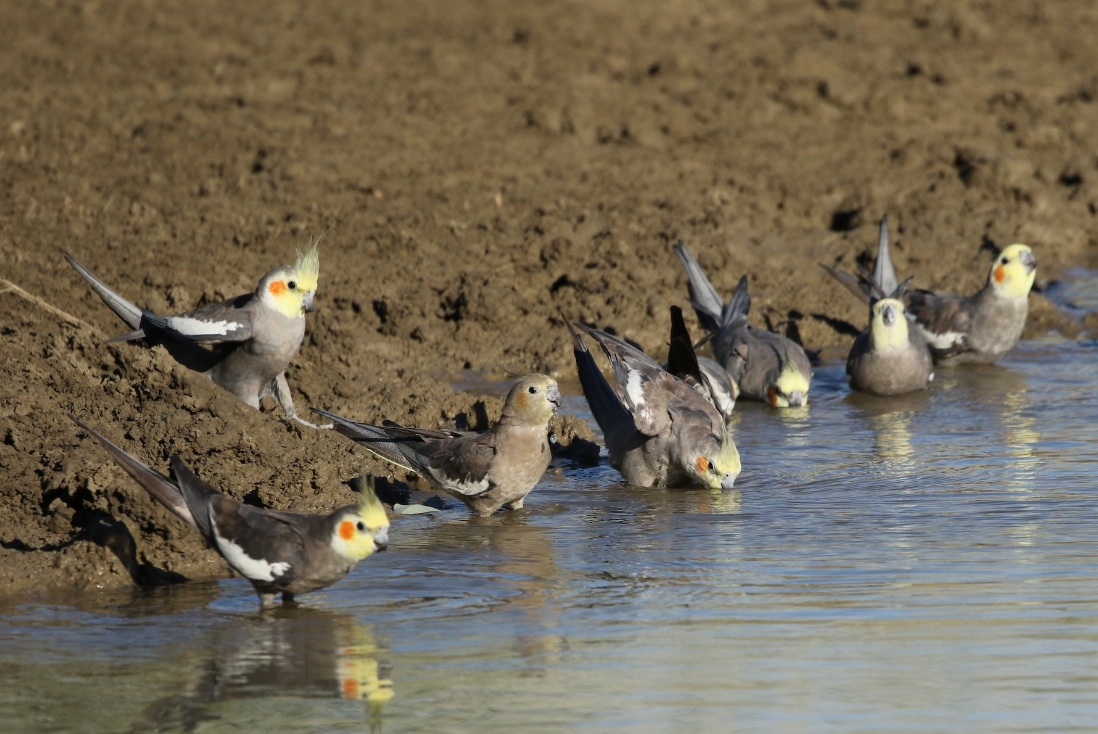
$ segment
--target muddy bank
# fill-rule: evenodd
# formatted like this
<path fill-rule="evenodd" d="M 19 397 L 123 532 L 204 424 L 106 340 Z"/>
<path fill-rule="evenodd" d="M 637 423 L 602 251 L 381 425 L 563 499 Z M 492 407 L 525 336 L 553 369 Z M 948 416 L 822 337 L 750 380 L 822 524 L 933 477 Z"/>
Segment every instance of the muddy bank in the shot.
<path fill-rule="evenodd" d="M 153 505 L 65 416 L 74 412 L 161 469 L 178 452 L 216 487 L 266 506 L 322 512 L 351 499 L 341 482 L 360 468 L 360 459 L 342 437 L 287 427 L 275 411 L 257 414 L 155 351 L 102 343 L 122 327 L 60 257 L 70 250 L 117 290 L 153 310 L 174 311 L 250 290 L 266 270 L 324 232 L 318 311 L 289 377 L 300 410 L 312 403 L 364 419 L 446 425 L 483 399 L 490 413 L 499 396 L 452 393 L 447 378 L 461 371 L 542 370 L 570 377 L 573 359 L 557 311 L 616 329 L 656 353 L 666 339 L 668 304 L 684 302 L 685 282 L 669 246 L 683 238 L 724 292 L 750 272 L 755 320 L 795 333 L 808 348 L 843 351 L 865 316 L 860 306 L 826 280 L 817 262 L 852 264 L 874 247 L 876 218 L 887 210 L 893 222 L 895 267 L 922 287 L 971 292 L 983 283 L 994 247 L 1024 240 L 1040 258 L 1039 285 L 1071 265 L 1097 264 L 1098 51 L 1090 41 L 1094 9 L 1068 4 L 1005 9 L 977 3 L 755 3 L 732 9 L 698 2 L 492 3 L 378 2 L 352 5 L 322 0 L 312 3 L 9 3 L 0 8 L 0 90 L 0 275 L 69 315 L 70 320 L 6 291 L 0 300 L 0 594 L 50 585 L 101 586 L 224 575 L 225 568 L 184 526 Z M 1097 326 L 1067 319 L 1034 293 L 1030 337 L 1054 329 L 1076 338 Z"/>

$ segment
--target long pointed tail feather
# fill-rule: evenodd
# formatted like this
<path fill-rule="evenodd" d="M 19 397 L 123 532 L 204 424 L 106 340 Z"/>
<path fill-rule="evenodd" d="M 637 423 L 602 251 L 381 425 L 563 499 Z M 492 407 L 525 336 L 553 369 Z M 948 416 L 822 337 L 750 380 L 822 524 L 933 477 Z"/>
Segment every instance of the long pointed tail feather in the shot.
<path fill-rule="evenodd" d="M 140 308 L 111 289 L 68 253 L 64 253 L 65 260 L 84 278 L 95 293 L 132 329 L 140 330 L 142 312 Z"/>
<path fill-rule="evenodd" d="M 198 526 L 179 488 L 167 477 L 157 472 L 110 441 L 97 431 L 84 422 L 74 417 L 70 416 L 73 421 L 86 431 L 102 445 L 116 462 L 139 484 L 164 506 L 197 530 Z"/>
<path fill-rule="evenodd" d="M 681 241 L 673 247 L 687 274 L 690 301 L 702 326 L 706 331 L 713 332 L 718 330 L 721 324 L 724 305 L 718 293 L 686 246 Z"/>
<path fill-rule="evenodd" d="M 383 429 L 372 425 L 356 422 L 322 409 L 310 407 L 311 411 L 332 421 L 337 431 L 361 445 L 379 458 L 405 470 L 422 474 L 426 470 L 405 452 L 400 440 L 396 440 Z"/>

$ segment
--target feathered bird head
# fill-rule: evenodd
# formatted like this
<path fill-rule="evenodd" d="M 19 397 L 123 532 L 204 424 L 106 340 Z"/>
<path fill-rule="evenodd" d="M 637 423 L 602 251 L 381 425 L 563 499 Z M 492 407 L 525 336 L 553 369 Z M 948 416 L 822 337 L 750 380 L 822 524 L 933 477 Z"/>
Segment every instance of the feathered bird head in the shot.
<path fill-rule="evenodd" d="M 995 260 L 989 275 L 989 282 L 996 291 L 1010 298 L 1018 298 L 1027 296 L 1034 282 L 1037 261 L 1030 248 L 1023 244 L 1012 244 L 1004 249 Z"/>
<path fill-rule="evenodd" d="M 719 442 L 714 436 L 698 443 L 702 450 L 695 456 L 686 458 L 684 462 L 687 472 L 695 482 L 711 489 L 732 489 L 736 478 L 742 469 L 739 453 L 734 441 L 725 427 Z"/>
<path fill-rule="evenodd" d="M 259 283 L 256 292 L 263 303 L 288 317 L 293 318 L 315 310 L 314 299 L 318 285 L 319 267 L 319 238 L 305 251 L 298 251 L 297 261 L 291 266 L 281 266 L 270 271 Z"/>
<path fill-rule="evenodd" d="M 544 375 L 534 374 L 521 378 L 512 388 L 506 398 L 500 421 L 526 425 L 547 425 L 560 406 L 561 396 L 556 380 Z"/>
<path fill-rule="evenodd" d="M 875 302 L 871 309 L 870 334 L 874 350 L 897 349 L 903 349 L 907 347 L 909 326 L 902 301 L 890 298 L 885 298 Z"/>
<path fill-rule="evenodd" d="M 777 378 L 771 383 L 767 390 L 768 400 L 772 407 L 797 407 L 807 405 L 809 385 L 809 380 L 790 362 L 783 359 Z"/>
<path fill-rule="evenodd" d="M 358 504 L 342 508 L 333 516 L 334 524 L 331 545 L 334 551 L 350 561 L 357 562 L 371 555 L 377 551 L 384 551 L 388 546 L 388 531 L 390 523 L 385 509 L 374 491 L 374 478 L 368 474 L 351 479 L 350 486 L 357 492 L 359 499 Z"/>

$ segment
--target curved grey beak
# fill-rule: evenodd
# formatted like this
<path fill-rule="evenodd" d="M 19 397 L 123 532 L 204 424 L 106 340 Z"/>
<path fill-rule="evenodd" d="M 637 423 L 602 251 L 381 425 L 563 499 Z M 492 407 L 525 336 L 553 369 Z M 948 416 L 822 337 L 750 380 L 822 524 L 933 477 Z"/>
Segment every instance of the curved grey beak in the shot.
<path fill-rule="evenodd" d="M 389 543 L 388 538 L 388 528 L 381 528 L 375 533 L 374 538 L 375 547 L 377 552 L 385 551 L 387 548 Z"/>
<path fill-rule="evenodd" d="M 1037 258 L 1029 251 L 1023 251 L 1020 256 L 1020 261 L 1026 269 L 1027 274 L 1031 273 L 1037 268 Z"/>
<path fill-rule="evenodd" d="M 881 312 L 882 320 L 885 326 L 891 327 L 896 323 L 897 317 L 895 308 L 891 303 L 887 303 L 882 306 Z"/>
<path fill-rule="evenodd" d="M 728 474 L 723 477 L 721 483 L 721 488 L 725 490 L 729 490 L 734 488 L 734 484 L 737 477 L 738 477 L 738 473 L 734 474 Z"/>
<path fill-rule="evenodd" d="M 306 313 L 313 312 L 317 310 L 314 300 L 315 298 L 315 291 L 306 294 L 303 298 L 303 306 Z"/>
<path fill-rule="evenodd" d="M 800 407 L 805 405 L 807 401 L 807 394 L 803 391 L 795 391 L 788 396 L 789 407 Z"/>

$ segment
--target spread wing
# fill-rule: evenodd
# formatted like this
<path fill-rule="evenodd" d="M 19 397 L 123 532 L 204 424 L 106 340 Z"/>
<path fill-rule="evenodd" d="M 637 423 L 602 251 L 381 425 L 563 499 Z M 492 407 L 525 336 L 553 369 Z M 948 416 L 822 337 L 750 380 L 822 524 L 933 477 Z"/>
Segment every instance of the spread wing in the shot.
<path fill-rule="evenodd" d="M 664 382 L 675 378 L 661 368 L 659 364 L 638 349 L 616 337 L 580 324 L 574 324 L 598 342 L 609 360 L 615 377 L 615 392 L 621 404 L 631 416 L 636 430 L 647 436 L 659 435 L 665 431 L 671 419 L 667 409 L 668 394 Z"/>

